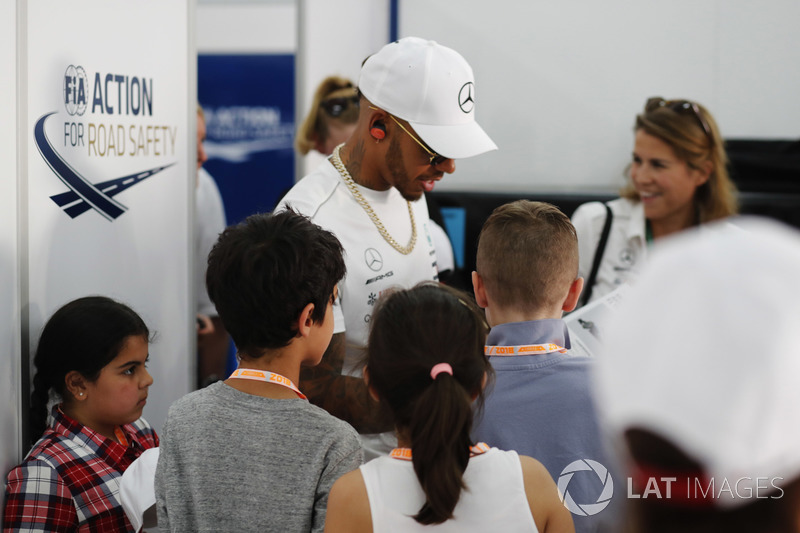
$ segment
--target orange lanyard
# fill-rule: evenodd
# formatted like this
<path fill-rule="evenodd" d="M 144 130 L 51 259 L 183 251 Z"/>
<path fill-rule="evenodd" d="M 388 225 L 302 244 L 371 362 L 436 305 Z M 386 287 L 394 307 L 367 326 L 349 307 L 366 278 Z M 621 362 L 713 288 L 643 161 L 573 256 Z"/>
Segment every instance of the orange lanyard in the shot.
<path fill-rule="evenodd" d="M 128 442 L 127 438 L 125 434 L 122 430 L 121 427 L 117 426 L 114 431 L 117 439 L 120 444 L 126 447 L 128 447 Z"/>
<path fill-rule="evenodd" d="M 394 448 L 389 455 L 393 458 L 402 460 L 411 461 L 412 459 L 412 450 L 409 448 Z M 470 447 L 470 458 L 484 453 L 490 449 L 490 446 L 482 442 Z"/>
<path fill-rule="evenodd" d="M 124 447 L 128 447 L 129 445 L 126 435 L 120 426 L 116 426 L 114 429 L 114 433 L 117 440 L 119 444 L 123 445 Z M 61 404 L 59 404 L 57 408 L 59 413 L 67 418 L 67 416 L 61 408 Z M 87 427 L 86 425 L 87 429 L 92 429 Z"/>
<path fill-rule="evenodd" d="M 505 356 L 528 355 L 535 355 L 555 352 L 566 353 L 566 349 L 554 343 L 547 343 L 543 344 L 520 345 L 512 346 L 502 346 L 486 345 L 484 350 L 486 356 Z"/>
<path fill-rule="evenodd" d="M 283 386 L 292 390 L 302 399 L 306 400 L 307 398 L 297 387 L 291 380 L 279 374 L 268 371 L 241 368 L 236 370 L 231 374 L 230 378 L 247 379 L 277 384 Z"/>

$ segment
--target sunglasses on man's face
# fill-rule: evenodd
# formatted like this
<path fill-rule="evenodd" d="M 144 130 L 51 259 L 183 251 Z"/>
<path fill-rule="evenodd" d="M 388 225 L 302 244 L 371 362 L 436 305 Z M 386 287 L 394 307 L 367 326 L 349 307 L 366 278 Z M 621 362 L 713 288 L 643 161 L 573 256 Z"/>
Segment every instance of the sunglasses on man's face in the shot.
<path fill-rule="evenodd" d="M 428 157 L 428 162 L 430 166 L 437 166 L 445 162 L 448 158 L 437 153 L 429 148 L 419 139 L 409 131 L 391 114 L 387 113 L 392 120 L 408 135 L 425 151 Z M 373 106 L 369 106 L 369 109 L 378 110 L 378 108 Z"/>
<path fill-rule="evenodd" d="M 645 107 L 645 111 L 649 112 L 654 110 L 659 107 L 666 107 L 680 114 L 693 114 L 710 140 L 714 140 L 713 139 L 710 127 L 704 118 L 697 104 L 687 100 L 665 100 L 659 97 L 652 97 L 647 100 Z"/>
<path fill-rule="evenodd" d="M 326 99 L 320 102 L 320 106 L 332 117 L 338 117 L 348 109 L 352 105 L 358 108 L 359 104 L 359 99 L 356 95 L 351 97 L 338 97 Z"/>
<path fill-rule="evenodd" d="M 400 128 L 407 134 L 427 153 L 429 160 L 429 165 L 436 167 L 448 159 L 427 147 L 424 143 L 405 128 L 393 115 L 389 114 L 389 115 Z"/>

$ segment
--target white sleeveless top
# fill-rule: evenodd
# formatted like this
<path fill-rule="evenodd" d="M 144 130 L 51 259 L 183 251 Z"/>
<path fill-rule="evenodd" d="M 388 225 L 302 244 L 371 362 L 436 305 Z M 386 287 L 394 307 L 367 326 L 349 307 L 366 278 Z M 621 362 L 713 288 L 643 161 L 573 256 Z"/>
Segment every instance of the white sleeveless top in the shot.
<path fill-rule="evenodd" d="M 524 487 L 521 464 L 517 453 L 492 448 L 485 453 L 471 457 L 464 474 L 464 480 L 468 490 L 463 490 L 454 511 L 454 518 L 441 524 L 424 526 L 413 519 L 425 501 L 424 494 L 413 469 L 412 462 L 385 456 L 373 460 L 360 467 L 369 498 L 374 533 L 397 532 L 488 532 L 492 531 L 538 533 L 529 506 Z"/>

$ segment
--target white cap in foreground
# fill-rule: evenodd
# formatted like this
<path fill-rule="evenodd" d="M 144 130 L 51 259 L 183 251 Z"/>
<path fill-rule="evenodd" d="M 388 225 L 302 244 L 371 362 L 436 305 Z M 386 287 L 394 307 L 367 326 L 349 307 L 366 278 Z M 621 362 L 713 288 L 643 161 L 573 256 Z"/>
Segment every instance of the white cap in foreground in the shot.
<path fill-rule="evenodd" d="M 603 353 L 598 356 L 597 378 L 599 407 L 606 425 L 618 439 L 629 428 L 643 429 L 657 434 L 703 465 L 704 475 L 715 481 L 715 505 L 731 507 L 751 502 L 747 495 L 765 494 L 765 485 L 787 483 L 800 476 L 800 254 L 800 233 L 788 226 L 762 219 L 742 219 L 736 226 L 720 223 L 684 233 L 663 243 L 653 255 L 644 273 L 609 322 Z"/>

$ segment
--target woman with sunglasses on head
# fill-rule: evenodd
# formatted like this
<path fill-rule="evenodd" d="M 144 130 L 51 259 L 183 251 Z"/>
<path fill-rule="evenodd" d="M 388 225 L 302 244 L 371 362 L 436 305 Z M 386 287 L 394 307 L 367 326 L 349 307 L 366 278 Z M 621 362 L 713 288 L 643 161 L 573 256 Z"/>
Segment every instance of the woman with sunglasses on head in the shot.
<path fill-rule="evenodd" d="M 728 161 L 721 135 L 712 115 L 701 105 L 688 100 L 667 100 L 656 97 L 648 99 L 643 112 L 636 117 L 634 149 L 628 172 L 629 181 L 620 193 L 621 198 L 606 203 L 592 202 L 580 206 L 571 218 L 578 234 L 580 263 L 579 274 L 587 280 L 581 304 L 592 301 L 635 279 L 646 261 L 649 246 L 658 239 L 691 227 L 734 215 L 738 212 L 735 186 L 730 179 L 726 166 Z"/>
<path fill-rule="evenodd" d="M 359 113 L 359 100 L 356 89 L 351 81 L 345 78 L 337 76 L 328 76 L 321 82 L 316 91 L 308 114 L 299 128 L 296 140 L 296 148 L 303 156 L 313 149 L 326 156 L 330 155 L 336 146 L 346 141 L 355 129 Z"/>

